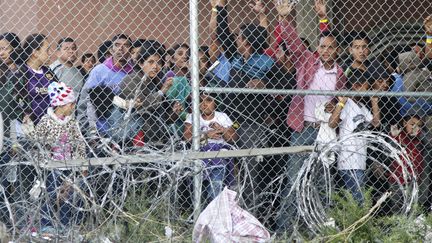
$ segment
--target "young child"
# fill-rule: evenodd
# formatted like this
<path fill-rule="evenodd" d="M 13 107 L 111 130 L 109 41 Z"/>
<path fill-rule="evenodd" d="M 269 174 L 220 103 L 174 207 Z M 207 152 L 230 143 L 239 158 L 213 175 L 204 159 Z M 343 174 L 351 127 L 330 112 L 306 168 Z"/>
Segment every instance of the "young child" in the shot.
<path fill-rule="evenodd" d="M 204 142 L 200 150 L 203 151 L 212 151 L 229 150 L 232 148 L 227 142 L 234 142 L 238 137 L 234 128 L 232 120 L 224 113 L 216 111 L 216 103 L 213 97 L 207 94 L 201 94 L 200 112 L 201 110 L 200 125 L 201 137 Z M 233 160 L 228 158 L 224 159 L 216 158 L 218 159 L 208 159 L 204 160 L 205 166 L 207 167 L 205 171 L 205 180 L 209 185 L 205 187 L 206 198 L 208 202 L 214 199 L 222 190 L 224 185 L 230 186 L 234 183 L 233 168 Z M 190 113 L 186 119 L 184 136 L 186 140 L 190 141 L 192 138 L 192 117 Z"/>
<path fill-rule="evenodd" d="M 334 110 L 337 103 L 336 99 L 332 99 L 331 101 L 325 102 L 318 105 L 315 109 L 315 115 L 316 119 L 320 122 L 320 127 L 318 132 L 316 141 L 318 145 L 318 149 L 320 150 L 328 143 L 336 139 L 337 135 L 336 129 L 329 126 L 329 120 Z M 329 166 L 334 163 L 336 158 L 334 152 L 331 152 L 323 157 L 324 163 Z"/>
<path fill-rule="evenodd" d="M 414 171 L 408 166 L 406 161 L 403 161 L 410 175 L 415 174 L 419 183 L 420 181 L 420 175 L 424 168 L 422 151 L 423 147 L 422 142 L 420 139 L 421 128 L 423 125 L 421 118 L 417 115 L 413 114 L 409 114 L 402 118 L 402 129 L 395 132 L 393 131 L 391 135 L 405 148 L 408 155 L 411 160 Z M 397 181 L 402 184 L 406 183 L 405 179 L 407 179 L 411 176 L 406 175 L 404 180 L 402 166 L 395 161 L 391 164 L 390 168 L 396 176 L 397 178 L 390 177 L 390 181 L 393 183 L 397 183 Z"/>
<path fill-rule="evenodd" d="M 412 180 L 414 174 L 415 174 L 418 185 L 421 185 L 421 176 L 424 169 L 424 160 L 422 152 L 424 147 L 422 141 L 420 140 L 421 130 L 423 123 L 419 115 L 413 114 L 407 114 L 401 121 L 402 129 L 393 129 L 391 136 L 405 148 L 410 160 L 412 164 L 412 168 L 408 166 L 407 161 L 403 160 L 402 163 L 406 169 L 404 174 L 403 166 L 396 161 L 393 161 L 389 167 L 394 175 L 389 175 L 389 181 L 391 184 L 391 188 L 393 192 L 392 201 L 393 206 L 392 211 L 396 212 L 400 210 L 403 204 L 403 197 L 401 193 L 399 184 L 404 185 L 406 184 L 408 180 Z M 419 194 L 421 199 L 423 199 L 421 191 Z M 423 190 L 422 185 L 419 190 Z"/>
<path fill-rule="evenodd" d="M 79 131 L 78 124 L 73 117 L 75 106 L 76 98 L 72 89 L 61 82 L 54 82 L 49 85 L 48 90 L 51 107 L 48 108 L 47 114 L 43 116 L 36 127 L 26 129 L 29 138 L 40 143 L 45 148 L 50 152 L 50 159 L 58 161 L 64 161 L 66 166 L 67 160 L 85 158 L 86 152 L 85 143 Z M 69 181 L 73 179 L 73 175 L 72 171 L 66 168 L 58 168 L 49 172 L 46 181 L 46 187 L 49 199 L 42 207 L 41 214 L 41 225 L 43 233 L 52 234 L 57 232 L 51 219 L 55 218 L 53 210 L 54 205 L 58 205 L 59 217 L 61 223 L 60 227 L 68 226 L 71 222 L 72 214 L 72 209 L 71 202 L 64 202 L 72 200 L 72 189 Z M 75 215 L 78 219 L 81 216 Z"/>
<path fill-rule="evenodd" d="M 345 188 L 351 192 L 355 200 L 361 204 L 363 201 L 363 196 L 361 192 L 361 188 L 364 184 L 364 179 L 366 166 L 367 146 L 366 141 L 354 138 L 344 139 L 344 137 L 354 133 L 356 129 L 366 123 L 370 123 L 376 128 L 379 124 L 379 115 L 378 98 L 372 96 L 372 113 L 365 106 L 365 98 L 356 96 L 351 98 L 343 97 L 338 97 L 339 101 L 336 106 L 329 120 L 329 126 L 332 128 L 339 126 L 339 135 L 342 142 L 341 146 L 341 150 L 338 157 L 338 170 L 341 176 Z M 347 87 L 354 91 L 367 91 L 370 87 L 368 75 L 364 72 L 355 69 L 348 80 Z"/>

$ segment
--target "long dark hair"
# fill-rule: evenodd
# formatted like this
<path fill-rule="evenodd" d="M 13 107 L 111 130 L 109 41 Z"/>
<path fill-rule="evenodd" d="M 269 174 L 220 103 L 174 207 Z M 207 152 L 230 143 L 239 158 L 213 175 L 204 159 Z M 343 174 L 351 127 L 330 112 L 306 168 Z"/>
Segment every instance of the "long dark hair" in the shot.
<path fill-rule="evenodd" d="M 0 35 L 0 40 L 6 40 L 10 45 L 13 49 L 10 55 L 10 59 L 12 60 L 14 64 L 21 64 L 22 62 L 21 56 L 22 50 L 22 48 L 20 42 L 21 42 L 19 37 L 14 33 L 10 32 L 7 32 Z"/>
<path fill-rule="evenodd" d="M 164 54 L 161 49 L 156 47 L 151 46 L 149 47 L 141 47 L 138 53 L 137 62 L 141 64 L 145 62 L 149 57 L 153 55 L 157 55 L 161 57 L 162 60 L 160 61 L 163 61 L 163 54 Z M 162 64 L 163 66 L 163 63 Z"/>
<path fill-rule="evenodd" d="M 27 62 L 33 53 L 34 51 L 39 50 L 42 46 L 45 40 L 46 40 L 46 36 L 42 34 L 32 34 L 28 36 L 27 36 L 23 44 L 23 51 L 21 57 L 21 58 L 23 62 Z"/>

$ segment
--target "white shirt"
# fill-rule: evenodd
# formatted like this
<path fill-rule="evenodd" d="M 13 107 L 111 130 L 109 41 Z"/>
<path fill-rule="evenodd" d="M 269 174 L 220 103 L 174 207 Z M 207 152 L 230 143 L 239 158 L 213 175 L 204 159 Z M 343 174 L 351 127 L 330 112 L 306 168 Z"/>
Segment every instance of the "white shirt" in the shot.
<path fill-rule="evenodd" d="M 215 112 L 213 119 L 209 120 L 204 120 L 201 115 L 200 118 L 200 129 L 201 133 L 204 133 L 213 130 L 210 126 L 213 123 L 217 123 L 222 126 L 222 127 L 227 128 L 231 127 L 233 124 L 232 120 L 225 113 L 216 111 Z M 223 138 L 219 139 L 213 139 L 209 138 L 208 141 L 210 143 L 226 143 L 226 142 Z M 185 122 L 186 123 L 192 124 L 192 114 L 188 114 L 186 119 Z"/>
<path fill-rule="evenodd" d="M 316 119 L 320 122 L 320 128 L 318 132 L 317 138 L 316 140 L 318 143 L 325 144 L 337 138 L 337 136 L 336 129 L 331 128 L 328 123 L 331 116 L 331 113 L 329 113 L 325 112 L 325 107 L 327 103 L 328 102 L 324 102 L 324 103 L 319 104 L 318 103 L 316 108 L 315 109 L 315 115 Z"/>
<path fill-rule="evenodd" d="M 333 91 L 336 89 L 337 77 L 337 67 L 338 66 L 334 65 L 333 69 L 327 71 L 321 62 L 320 66 L 315 74 L 314 78 L 312 82 L 308 88 L 308 90 L 318 90 Z M 318 104 L 324 103 L 330 101 L 333 97 L 329 96 L 307 95 L 304 98 L 304 120 L 311 122 L 317 122 L 317 119 L 315 117 L 315 109 Z"/>
<path fill-rule="evenodd" d="M 366 170 L 366 158 L 367 154 L 366 141 L 354 138 L 351 138 L 347 140 L 343 140 L 344 136 L 352 134 L 359 124 L 366 122 L 371 122 L 373 118 L 371 112 L 362 104 L 355 103 L 352 99 L 348 99 L 342 111 L 340 116 L 341 122 L 339 126 L 340 130 L 339 132 L 341 141 L 341 151 L 338 158 L 338 170 L 351 170 L 355 169 Z"/>

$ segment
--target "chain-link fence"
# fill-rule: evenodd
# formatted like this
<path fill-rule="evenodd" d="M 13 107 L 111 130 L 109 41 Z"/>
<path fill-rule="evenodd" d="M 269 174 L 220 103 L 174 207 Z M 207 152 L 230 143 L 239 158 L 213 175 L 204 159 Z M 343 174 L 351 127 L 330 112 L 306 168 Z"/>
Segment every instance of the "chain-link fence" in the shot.
<path fill-rule="evenodd" d="M 0 2 L 2 24 L 0 39 L 0 105 L 3 124 L 0 197 L 1 236 L 18 241 L 37 240 L 47 238 L 63 241 L 191 241 L 193 224 L 200 214 L 226 187 L 237 192 L 236 202 L 260 221 L 276 240 L 286 237 L 315 238 L 332 225 L 331 212 L 340 206 L 335 198 L 344 188 L 357 206 L 373 207 L 375 218 L 395 215 L 414 216 L 418 205 L 427 213 L 432 205 L 431 160 L 432 18 L 432 5 L 427 1 L 354 1 L 322 0 L 232 1 L 222 0 L 200 1 L 24 1 Z M 253 226 L 239 232 L 232 229 L 231 236 L 253 236 Z M 223 225 L 210 225 L 200 233 L 224 232 Z M 336 218 L 336 229 L 343 230 L 340 222 Z"/>

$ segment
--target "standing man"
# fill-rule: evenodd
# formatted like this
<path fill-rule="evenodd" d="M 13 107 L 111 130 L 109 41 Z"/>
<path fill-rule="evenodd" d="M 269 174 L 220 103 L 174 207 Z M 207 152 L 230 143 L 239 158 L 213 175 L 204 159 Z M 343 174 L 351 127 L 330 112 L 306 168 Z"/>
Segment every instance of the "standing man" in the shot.
<path fill-rule="evenodd" d="M 70 37 L 66 37 L 59 40 L 57 46 L 57 54 L 58 58 L 55 62 L 50 65 L 50 68 L 55 74 L 58 77 L 59 81 L 65 83 L 67 86 L 72 88 L 75 94 L 79 94 L 83 85 L 83 76 L 78 68 L 73 65 L 77 59 L 77 46 L 74 40 Z"/>
<path fill-rule="evenodd" d="M 319 39 L 317 50 L 319 56 L 317 56 L 306 48 L 295 29 L 289 16 L 294 6 L 286 1 L 281 2 L 277 1 L 276 6 L 278 13 L 282 32 L 281 35 L 292 55 L 296 70 L 297 90 L 338 90 L 344 87 L 345 79 L 342 69 L 337 65 L 336 60 L 338 53 L 338 44 L 335 36 L 328 33 L 323 33 Z M 287 124 L 293 131 L 290 140 L 291 146 L 297 146 L 312 145 L 316 139 L 319 128 L 319 123 L 314 114 L 316 106 L 330 100 L 334 97 L 326 96 L 308 95 L 304 96 L 298 95 L 294 95 L 290 104 L 287 119 Z M 287 230 L 293 230 L 288 228 L 288 221 L 296 219 L 295 193 L 288 194 L 296 179 L 305 157 L 294 153 L 288 160 L 287 166 L 288 186 L 284 187 L 282 194 L 285 201 L 282 203 L 281 210 L 277 218 L 277 227 L 279 232 L 283 232 Z"/>
<path fill-rule="evenodd" d="M 110 48 L 112 56 L 108 58 L 102 63 L 93 68 L 89 75 L 88 79 L 81 92 L 81 97 L 78 106 L 78 117 L 81 125 L 89 126 L 90 130 L 98 129 L 100 131 L 101 127 L 109 128 L 109 124 L 101 124 L 101 119 L 96 115 L 107 111 L 103 110 L 99 110 L 111 106 L 112 102 L 109 97 L 119 94 L 120 90 L 120 84 L 125 76 L 133 71 L 133 67 L 130 61 L 132 43 L 129 37 L 123 34 L 118 34 L 112 38 L 112 44 Z M 96 107 L 90 97 L 93 96 L 97 96 L 104 103 L 109 104 L 110 105 Z"/>

